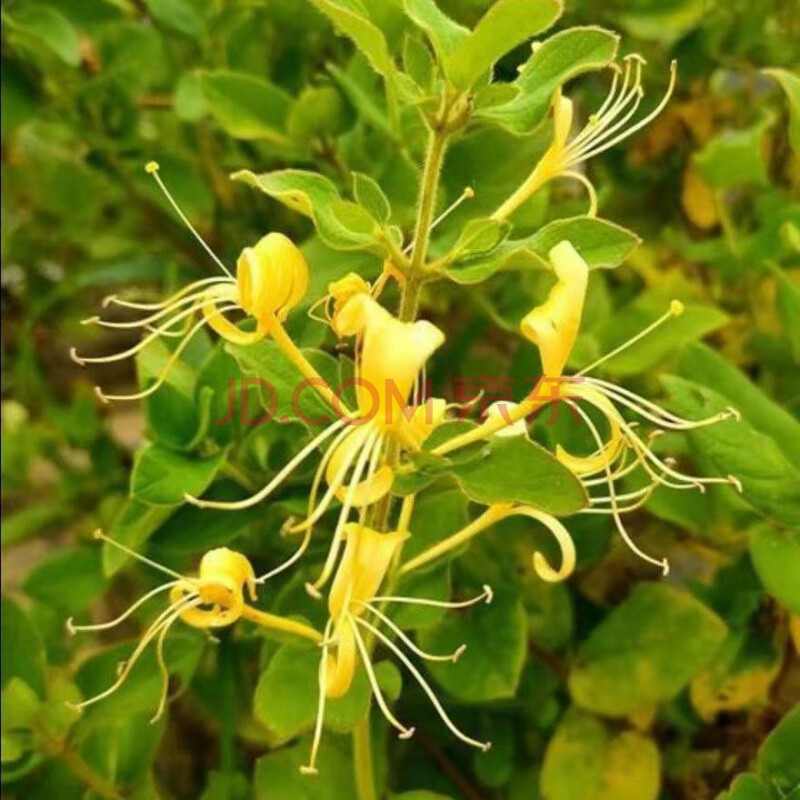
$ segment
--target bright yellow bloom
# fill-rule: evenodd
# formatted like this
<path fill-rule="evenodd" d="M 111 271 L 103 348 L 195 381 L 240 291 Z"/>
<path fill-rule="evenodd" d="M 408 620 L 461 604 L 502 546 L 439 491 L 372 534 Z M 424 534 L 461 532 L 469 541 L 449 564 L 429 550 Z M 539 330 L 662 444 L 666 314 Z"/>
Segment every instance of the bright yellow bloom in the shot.
<path fill-rule="evenodd" d="M 549 259 L 557 280 L 544 303 L 531 311 L 519 324 L 522 334 L 539 348 L 545 378 L 559 378 L 577 339 L 588 281 L 588 266 L 569 241 L 562 241 L 550 250 Z"/>
<path fill-rule="evenodd" d="M 462 741 L 484 750 L 491 745 L 468 737 L 454 725 L 428 683 L 399 644 L 425 660 L 455 662 L 465 651 L 464 645 L 449 655 L 434 655 L 421 650 L 380 607 L 384 604 L 401 603 L 453 608 L 464 608 L 480 602 L 491 602 L 492 593 L 488 586 L 477 596 L 467 601 L 451 603 L 406 597 L 380 596 L 378 592 L 407 534 L 400 531 L 382 533 L 354 523 L 345 526 L 345 548 L 328 596 L 329 621 L 326 627 L 319 673 L 319 704 L 309 765 L 300 768 L 306 774 L 316 774 L 316 761 L 324 719 L 326 699 L 340 697 L 348 692 L 360 663 L 365 670 L 377 703 L 388 722 L 397 730 L 401 738 L 409 738 L 415 731 L 396 720 L 379 686 L 371 659 L 369 642 L 375 640 L 387 647 L 406 667 L 419 684 L 448 728 Z M 397 641 L 390 638 L 378 628 L 382 624 L 389 629 Z"/>
<path fill-rule="evenodd" d="M 581 131 L 570 138 L 573 119 L 573 103 L 563 96 L 560 88 L 556 91 L 552 104 L 553 140 L 550 146 L 529 176 L 520 186 L 492 215 L 494 219 L 503 220 L 510 216 L 518 207 L 550 181 L 559 177 L 568 177 L 579 181 L 588 189 L 590 201 L 589 216 L 595 216 L 597 208 L 597 199 L 594 187 L 585 175 L 576 169 L 585 161 L 613 147 L 651 122 L 665 107 L 673 92 L 677 76 L 676 63 L 672 62 L 670 69 L 670 81 L 665 95 L 653 111 L 635 123 L 630 124 L 644 96 L 642 81 L 642 70 L 645 60 L 633 53 L 624 59 L 624 66 L 613 65 L 614 73 L 611 87 L 606 99 L 596 113 L 592 114 Z"/>
<path fill-rule="evenodd" d="M 166 706 L 169 680 L 169 674 L 164 655 L 164 643 L 170 628 L 179 619 L 190 626 L 208 631 L 232 625 L 240 619 L 245 619 L 264 627 L 293 634 L 319 642 L 323 639 L 317 631 L 299 622 L 264 612 L 250 606 L 245 600 L 245 589 L 251 602 L 256 600 L 256 586 L 269 578 L 272 572 L 257 579 L 248 558 L 239 553 L 223 547 L 209 551 L 201 559 L 197 578 L 186 577 L 140 555 L 97 531 L 95 537 L 115 546 L 140 561 L 170 576 L 171 580 L 146 593 L 115 619 L 105 623 L 86 625 L 75 625 L 71 618 L 66 622 L 69 633 L 109 630 L 119 625 L 149 600 L 168 591 L 170 602 L 141 636 L 131 655 L 119 669 L 117 680 L 107 689 L 95 696 L 71 707 L 79 710 L 108 697 L 120 688 L 149 644 L 155 641 L 156 656 L 162 677 L 162 692 L 153 722 L 160 718 Z"/>
<path fill-rule="evenodd" d="M 252 344 L 271 334 L 284 346 L 287 338 L 281 324 L 290 310 L 300 302 L 307 292 L 309 279 L 307 263 L 299 250 L 283 233 L 269 233 L 253 246 L 244 249 L 237 262 L 236 279 L 200 236 L 177 205 L 158 174 L 158 166 L 152 162 L 147 167 L 181 218 L 223 273 L 221 277 L 206 278 L 190 284 L 163 301 L 154 303 L 133 302 L 111 295 L 103 301 L 103 306 L 114 305 L 146 312 L 144 316 L 128 322 L 112 322 L 93 315 L 83 323 L 114 329 L 142 329 L 148 332 L 138 344 L 113 355 L 98 357 L 79 356 L 73 347 L 69 353 L 78 364 L 115 362 L 133 357 L 153 341 L 162 337 L 180 337 L 180 341 L 156 381 L 143 391 L 127 395 L 106 395 L 98 386 L 95 391 L 102 400 L 132 400 L 147 397 L 163 385 L 178 360 L 195 335 L 207 324 L 224 338 L 236 344 Z M 226 316 L 230 312 L 241 312 L 255 320 L 256 325 L 254 331 L 243 331 Z M 203 315 L 199 321 L 192 322 L 197 313 Z"/>
<path fill-rule="evenodd" d="M 204 501 L 187 495 L 186 499 L 196 505 L 221 509 L 239 509 L 249 507 L 263 500 L 278 486 L 317 448 L 332 437 L 312 482 L 306 519 L 290 528 L 290 532 L 305 533 L 304 540 L 297 552 L 281 569 L 295 562 L 307 547 L 313 526 L 337 497 L 342 505 L 328 556 L 320 576 L 310 589 L 316 593 L 331 576 L 343 539 L 345 526 L 353 509 L 364 509 L 378 501 L 390 491 L 394 476 L 393 468 L 386 462 L 388 453 L 397 448 L 416 451 L 445 414 L 444 400 L 424 399 L 424 363 L 444 341 L 444 334 L 435 326 L 427 321 L 403 322 L 390 314 L 355 281 L 348 278 L 345 290 L 355 289 L 332 316 L 332 326 L 344 336 L 355 336 L 357 344 L 355 386 L 358 407 L 352 418 L 337 419 L 308 444 L 260 491 L 251 497 L 237 502 Z M 323 478 L 329 486 L 319 501 L 318 496 Z"/>
<path fill-rule="evenodd" d="M 640 557 L 661 567 L 666 575 L 668 568 L 668 561 L 654 559 L 641 551 L 633 541 L 621 521 L 620 514 L 637 508 L 645 503 L 656 486 L 663 485 L 678 489 L 704 489 L 706 484 L 720 483 L 733 485 L 741 492 L 741 486 L 737 478 L 699 478 L 678 472 L 671 460 L 658 457 L 618 409 L 624 408 L 656 426 L 654 436 L 665 430 L 689 430 L 738 416 L 733 408 L 701 421 L 685 420 L 624 388 L 586 374 L 644 337 L 660 325 L 683 312 L 683 304 L 674 300 L 668 311 L 651 325 L 614 350 L 559 385 L 558 400 L 568 402 L 585 423 L 592 437 L 595 451 L 587 456 L 574 456 L 558 446 L 556 456 L 580 478 L 588 490 L 605 484 L 608 495 L 590 495 L 590 507 L 578 513 L 611 515 L 626 544 Z M 523 334 L 539 347 L 545 371 L 544 379 L 559 379 L 576 340 L 587 287 L 588 266 L 569 242 L 562 242 L 550 251 L 550 260 L 558 280 L 545 302 L 531 311 L 520 323 Z M 636 491 L 624 494 L 619 492 L 618 481 L 640 467 L 650 479 L 647 485 Z M 596 409 L 606 421 L 609 431 L 605 441 L 579 401 L 583 401 Z M 628 454 L 633 456 L 632 463 L 627 463 Z"/>

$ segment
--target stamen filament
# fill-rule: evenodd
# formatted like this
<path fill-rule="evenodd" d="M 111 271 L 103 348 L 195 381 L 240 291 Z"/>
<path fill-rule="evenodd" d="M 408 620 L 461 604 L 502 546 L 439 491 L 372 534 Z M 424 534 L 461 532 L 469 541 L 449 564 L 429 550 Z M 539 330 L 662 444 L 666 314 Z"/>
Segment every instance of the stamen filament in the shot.
<path fill-rule="evenodd" d="M 144 595 L 132 604 L 128 609 L 111 621 L 97 624 L 77 625 L 73 624 L 73 617 L 69 617 L 66 623 L 66 628 L 70 635 L 74 635 L 79 632 L 97 632 L 112 629 L 127 619 L 139 608 L 152 598 L 161 593 L 177 585 L 183 581 L 174 580 L 159 586 Z"/>
<path fill-rule="evenodd" d="M 460 657 L 466 649 L 466 645 L 462 645 L 456 649 L 453 653 L 441 655 L 433 654 L 419 648 L 413 640 L 393 621 L 386 615 L 377 608 L 369 603 L 361 601 L 355 601 L 361 606 L 367 609 L 376 616 L 413 652 L 420 657 L 426 660 L 436 662 L 457 662 Z"/>
<path fill-rule="evenodd" d="M 330 644 L 330 632 L 333 620 L 329 620 L 325 628 L 321 644 L 322 654 L 318 672 L 318 682 L 319 694 L 317 712 L 310 756 L 308 765 L 300 766 L 300 773 L 308 775 L 315 775 L 319 773 L 316 767 L 317 755 L 321 740 L 327 689 L 327 672 L 328 652 Z"/>
<path fill-rule="evenodd" d="M 461 731 L 452 721 L 430 686 L 421 673 L 409 658 L 386 636 L 377 628 L 363 619 L 355 618 L 357 623 L 368 630 L 397 656 L 406 667 L 426 694 L 445 725 L 460 740 L 485 752 L 491 747 L 491 742 L 482 742 L 472 738 Z"/>
<path fill-rule="evenodd" d="M 206 500 L 187 494 L 183 495 L 186 501 L 201 508 L 209 508 L 225 510 L 235 510 L 249 508 L 258 503 L 265 498 L 276 488 L 323 442 L 345 424 L 348 420 L 337 420 L 327 428 L 302 449 L 295 457 L 291 459 L 275 477 L 261 490 L 249 498 L 239 501 L 230 501 L 232 502 Z"/>
<path fill-rule="evenodd" d="M 145 171 L 152 176 L 179 217 L 193 235 L 198 242 L 217 265 L 229 278 L 233 279 L 233 276 L 224 264 L 200 235 L 181 209 L 159 175 L 159 165 L 155 162 L 150 162 L 145 166 Z"/>
<path fill-rule="evenodd" d="M 192 581 L 179 573 L 146 557 L 122 544 L 104 534 L 102 529 L 97 529 L 93 534 L 93 538 L 101 540 L 113 546 L 139 561 L 150 566 L 159 571 L 177 579 L 177 582 L 183 582 L 191 584 Z"/>
<path fill-rule="evenodd" d="M 400 739 L 407 739 L 414 735 L 415 728 L 407 727 L 400 723 L 390 709 L 382 692 L 373 668 L 368 651 L 352 615 L 348 614 L 346 619 L 353 632 L 355 642 L 360 654 L 373 694 L 379 707 L 387 721 L 398 731 Z"/>
<path fill-rule="evenodd" d="M 371 603 L 390 603 L 413 604 L 417 605 L 449 609 L 462 609 L 484 602 L 489 605 L 493 600 L 494 596 L 493 591 L 489 585 L 484 585 L 483 590 L 480 594 L 470 599 L 463 601 L 439 601 L 426 598 L 417 598 L 401 596 L 377 596 L 372 598 Z M 410 561 L 399 570 L 401 575 L 412 570 L 406 569 L 411 562 Z"/>
<path fill-rule="evenodd" d="M 170 305 L 199 287 L 215 284 L 221 285 L 235 283 L 231 278 L 222 278 L 215 276 L 195 281 L 185 286 L 167 298 L 161 301 L 153 303 L 147 303 L 124 300 L 113 294 L 106 297 L 101 301 L 104 308 L 111 304 L 138 310 L 155 310 L 163 308 Z"/>

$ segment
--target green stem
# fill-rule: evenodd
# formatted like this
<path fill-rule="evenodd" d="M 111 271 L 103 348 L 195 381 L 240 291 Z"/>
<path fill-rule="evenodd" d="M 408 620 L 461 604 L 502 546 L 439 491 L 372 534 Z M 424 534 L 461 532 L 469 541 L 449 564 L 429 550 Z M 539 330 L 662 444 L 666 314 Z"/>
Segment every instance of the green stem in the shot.
<path fill-rule="evenodd" d="M 379 800 L 375 785 L 373 757 L 372 756 L 370 716 L 369 711 L 353 730 L 353 745 L 354 769 L 358 800 Z"/>
<path fill-rule="evenodd" d="M 229 631 L 225 631 L 220 639 L 219 652 L 219 680 L 224 694 L 221 715 L 221 723 L 219 769 L 223 776 L 223 786 L 225 791 L 229 791 L 235 769 L 235 724 L 237 696 L 234 657 L 234 647 Z"/>
<path fill-rule="evenodd" d="M 118 792 L 112 784 L 108 782 L 93 769 L 78 752 L 66 743 L 58 754 L 58 758 L 68 767 L 70 771 L 90 789 L 105 800 L 121 800 L 122 795 Z"/>

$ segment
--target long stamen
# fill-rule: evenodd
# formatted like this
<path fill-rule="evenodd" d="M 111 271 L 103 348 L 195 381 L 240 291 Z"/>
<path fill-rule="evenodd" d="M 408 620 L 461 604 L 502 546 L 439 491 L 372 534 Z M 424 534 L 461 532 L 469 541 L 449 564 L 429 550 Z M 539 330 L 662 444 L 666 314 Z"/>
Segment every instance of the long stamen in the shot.
<path fill-rule="evenodd" d="M 233 275 L 204 240 L 188 219 L 177 203 L 159 175 L 159 166 L 157 162 L 151 161 L 145 167 L 145 171 L 152 176 L 177 214 L 203 248 L 217 265 L 229 278 L 233 279 Z"/>
<path fill-rule="evenodd" d="M 325 628 L 321 645 L 322 655 L 318 672 L 318 679 L 319 697 L 311 751 L 308 765 L 301 766 L 299 771 L 303 774 L 312 775 L 318 774 L 316 763 L 319 746 L 321 741 L 327 690 L 327 671 L 328 653 L 330 645 L 330 633 L 333 621 L 329 620 Z"/>
<path fill-rule="evenodd" d="M 164 300 L 152 303 L 136 302 L 123 299 L 114 294 L 106 296 L 101 303 L 104 308 L 111 304 L 126 308 L 138 310 L 155 310 L 165 308 L 181 298 L 202 286 L 208 286 L 214 284 L 226 284 L 235 283 L 232 279 L 215 276 L 195 281 L 183 287 Z"/>
<path fill-rule="evenodd" d="M 409 658 L 387 637 L 378 629 L 363 619 L 356 617 L 356 622 L 368 630 L 397 656 L 406 667 L 426 694 L 442 720 L 451 732 L 460 740 L 485 752 L 491 747 L 491 742 L 482 742 L 472 738 L 461 731 L 452 721 L 430 686 L 421 673 Z"/>
<path fill-rule="evenodd" d="M 426 660 L 436 662 L 457 662 L 466 649 L 466 645 L 462 644 L 453 653 L 441 655 L 433 654 L 419 648 L 413 640 L 390 618 L 373 605 L 362 601 L 356 601 L 358 604 L 367 609 L 376 616 L 413 652 L 420 657 Z"/>
<path fill-rule="evenodd" d="M 162 679 L 162 687 L 158 706 L 154 715 L 150 720 L 150 724 L 155 724 L 160 718 L 164 711 L 168 700 L 169 682 L 169 672 L 166 663 L 164 652 L 164 646 L 166 637 L 170 629 L 180 617 L 187 608 L 183 607 L 173 613 L 171 617 L 162 627 L 157 639 L 156 646 L 156 656 L 159 669 Z M 198 604 L 197 599 L 193 603 Z"/>
<path fill-rule="evenodd" d="M 142 318 L 123 322 L 118 322 L 105 320 L 98 316 L 93 316 L 82 320 L 81 325 L 96 325 L 107 328 L 118 329 L 129 329 L 148 326 L 168 315 L 182 306 L 195 302 L 204 297 L 209 288 L 206 288 L 185 296 Z"/>
<path fill-rule="evenodd" d="M 373 453 L 373 449 L 378 449 L 383 439 L 378 430 L 368 434 L 366 440 L 362 446 L 341 509 L 339 517 L 327 558 L 320 575 L 312 585 L 307 587 L 312 596 L 318 596 L 320 589 L 324 586 L 334 569 L 343 538 L 345 524 L 352 506 L 356 489 L 361 480 L 369 458 L 373 454 L 371 461 L 374 465 L 376 460 Z"/>
<path fill-rule="evenodd" d="M 660 561 L 643 552 L 630 537 L 622 522 L 616 500 L 616 495 L 611 475 L 610 465 L 606 464 L 605 468 L 609 491 L 611 506 L 611 512 L 618 531 L 629 548 L 642 559 L 661 568 L 665 577 L 669 571 L 669 562 L 665 559 Z M 587 425 L 599 448 L 602 447 L 602 439 L 594 423 L 586 412 L 581 408 L 579 403 L 571 403 Z"/>
<path fill-rule="evenodd" d="M 126 395 L 113 395 L 105 394 L 98 385 L 94 391 L 103 402 L 116 401 L 129 401 L 146 398 L 154 393 L 165 383 L 174 366 L 193 338 L 208 322 L 208 317 L 203 317 L 188 331 L 170 356 L 155 382 L 140 392 Z M 237 308 L 233 305 L 220 307 L 213 312 L 213 316 L 221 315 L 225 312 Z"/>
<path fill-rule="evenodd" d="M 66 623 L 66 628 L 70 635 L 74 635 L 80 632 L 97 632 L 112 629 L 130 617 L 133 613 L 150 599 L 163 592 L 177 585 L 183 581 L 174 580 L 159 586 L 147 593 L 136 601 L 125 611 L 114 619 L 108 622 L 96 624 L 80 625 L 75 625 L 73 621 L 73 617 L 69 617 Z"/>
<path fill-rule="evenodd" d="M 324 502 L 327 495 L 318 506 L 317 499 L 320 485 L 324 477 L 329 462 L 340 443 L 351 433 L 350 427 L 343 427 L 326 449 L 315 473 L 309 494 L 306 519 L 296 524 L 287 524 L 284 529 L 284 533 L 296 533 L 305 530 L 309 536 L 314 524 L 327 508 L 334 495 L 333 491 L 329 492 L 328 504 Z M 343 481 L 346 470 L 341 473 Z M 336 475 L 332 483 L 336 483 Z"/>
<path fill-rule="evenodd" d="M 191 583 L 191 580 L 186 578 L 179 573 L 142 555 L 122 544 L 104 534 L 102 529 L 97 529 L 93 534 L 94 538 L 101 540 L 113 546 L 139 561 L 183 582 Z"/>
<path fill-rule="evenodd" d="M 390 709 L 382 692 L 373 668 L 368 651 L 352 615 L 347 614 L 347 621 L 351 628 L 374 696 L 385 718 L 399 733 L 399 738 L 407 739 L 414 735 L 415 728 L 405 726 L 399 722 Z"/>
<path fill-rule="evenodd" d="M 668 311 L 633 337 L 599 358 L 595 361 L 575 374 L 575 378 L 585 375 L 610 359 L 623 352 L 658 328 L 665 322 L 674 317 L 680 316 L 684 310 L 684 304 L 677 300 L 673 300 L 670 304 Z"/>
<path fill-rule="evenodd" d="M 135 355 L 154 340 L 167 331 L 176 323 L 188 317 L 207 306 L 215 304 L 218 299 L 207 299 L 201 302 L 196 303 L 178 313 L 168 321 L 159 326 L 137 343 L 126 350 L 107 356 L 93 357 L 79 356 L 75 347 L 70 349 L 70 357 L 76 363 L 82 366 L 86 363 L 108 363 L 126 359 Z"/>
<path fill-rule="evenodd" d="M 467 186 L 462 192 L 460 196 L 437 217 L 432 222 L 429 230 L 433 230 L 461 205 L 466 200 L 474 198 L 475 192 L 472 187 Z M 403 250 L 403 254 L 409 254 L 413 249 L 415 242 L 412 240 Z"/>
<path fill-rule="evenodd" d="M 141 655 L 147 646 L 160 631 L 165 622 L 177 611 L 183 612 L 191 604 L 199 604 L 199 598 L 190 595 L 177 601 L 162 612 L 142 637 L 131 655 L 125 663 L 120 671 L 116 681 L 104 691 L 93 697 L 79 703 L 67 703 L 67 706 L 75 710 L 80 710 L 96 703 L 112 694 L 120 688 L 125 681 Z"/>
<path fill-rule="evenodd" d="M 489 605 L 493 600 L 494 596 L 492 588 L 488 585 L 484 585 L 481 593 L 470 599 L 463 601 L 439 601 L 426 598 L 417 598 L 402 596 L 376 596 L 372 598 L 371 603 L 393 603 L 410 604 L 449 609 L 462 609 L 484 602 Z M 403 569 L 401 574 L 407 570 Z"/>
<path fill-rule="evenodd" d="M 323 442 L 339 429 L 348 420 L 336 420 L 308 444 L 292 459 L 283 468 L 264 488 L 249 498 L 239 501 L 227 502 L 206 500 L 187 494 L 183 495 L 186 501 L 201 508 L 209 508 L 225 510 L 233 510 L 249 508 L 258 503 L 265 498 L 276 488 Z"/>
<path fill-rule="evenodd" d="M 299 546 L 292 555 L 279 565 L 256 579 L 256 584 L 263 584 L 292 566 L 301 558 L 306 551 L 311 540 L 312 528 L 308 527 Z M 286 523 L 291 523 L 291 517 Z"/>
<path fill-rule="evenodd" d="M 638 122 L 609 141 L 605 141 L 595 148 L 581 154 L 582 160 L 587 160 L 613 147 L 621 141 L 630 137 L 648 124 L 656 117 L 660 114 L 669 101 L 674 90 L 677 78 L 677 62 L 673 60 L 670 66 L 670 81 L 667 89 L 662 99 L 655 109 Z"/>

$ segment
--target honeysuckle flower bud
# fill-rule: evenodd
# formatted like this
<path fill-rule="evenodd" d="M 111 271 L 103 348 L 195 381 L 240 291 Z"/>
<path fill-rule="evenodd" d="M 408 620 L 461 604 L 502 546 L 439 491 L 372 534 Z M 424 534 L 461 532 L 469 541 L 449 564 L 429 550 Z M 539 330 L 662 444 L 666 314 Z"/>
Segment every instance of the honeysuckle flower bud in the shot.
<path fill-rule="evenodd" d="M 491 745 L 471 738 L 458 729 L 449 717 L 429 684 L 405 652 L 410 651 L 426 661 L 455 661 L 465 652 L 463 645 L 452 653 L 441 655 L 426 653 L 378 606 L 395 603 L 419 604 L 447 608 L 463 608 L 482 602 L 492 602 L 492 591 L 487 585 L 478 596 L 462 602 L 446 602 L 398 596 L 380 596 L 378 592 L 408 533 L 400 531 L 382 533 L 355 523 L 348 523 L 344 529 L 345 547 L 328 595 L 329 622 L 326 627 L 319 672 L 319 704 L 309 764 L 300 769 L 304 774 L 315 774 L 318 749 L 321 739 L 327 699 L 346 695 L 360 666 L 364 668 L 377 704 L 387 720 L 398 732 L 401 738 L 409 738 L 415 731 L 398 721 L 385 698 L 375 675 L 368 642 L 373 639 L 382 643 L 403 663 L 429 698 L 444 723 L 456 737 L 473 746 L 486 750 Z M 393 638 L 382 632 L 381 626 L 388 628 Z"/>
<path fill-rule="evenodd" d="M 506 219 L 523 203 L 551 180 L 560 177 L 568 177 L 579 181 L 586 187 L 590 200 L 589 215 L 594 216 L 598 207 L 595 189 L 587 177 L 576 169 L 587 160 L 613 147 L 648 124 L 661 113 L 673 93 L 677 76 L 677 62 L 671 62 L 669 84 L 664 96 L 655 108 L 642 119 L 632 122 L 644 96 L 642 81 L 642 68 L 645 62 L 641 56 L 633 54 L 625 57 L 623 66 L 613 65 L 614 73 L 610 90 L 599 110 L 592 114 L 580 132 L 570 138 L 573 118 L 573 107 L 571 101 L 563 96 L 560 86 L 555 92 L 551 108 L 553 123 L 553 139 L 549 147 L 526 180 L 491 216 L 498 220 Z"/>
<path fill-rule="evenodd" d="M 275 232 L 266 235 L 253 246 L 244 248 L 238 260 L 236 279 L 205 242 L 180 209 L 158 174 L 158 165 L 152 162 L 145 168 L 155 179 L 180 217 L 222 272 L 223 276 L 203 279 L 191 283 L 163 301 L 154 303 L 134 302 L 111 295 L 103 301 L 103 306 L 114 305 L 147 313 L 137 319 L 124 322 L 109 321 L 96 316 L 83 320 L 84 324 L 113 329 L 142 330 L 148 332 L 138 344 L 112 355 L 93 357 L 79 355 L 73 347 L 69 353 L 78 364 L 115 362 L 133 357 L 154 341 L 162 337 L 179 336 L 180 340 L 155 382 L 142 391 L 126 395 L 108 395 L 96 386 L 97 395 L 103 400 L 133 400 L 147 397 L 163 385 L 183 352 L 198 332 L 207 325 L 228 341 L 242 345 L 252 344 L 269 335 L 273 335 L 281 346 L 287 346 L 286 335 L 281 325 L 286 316 L 304 297 L 308 289 L 309 275 L 305 258 L 293 242 L 282 234 Z M 241 312 L 255 321 L 255 330 L 243 331 L 226 316 L 229 312 Z M 197 314 L 202 315 L 199 321 L 193 321 Z"/>
<path fill-rule="evenodd" d="M 115 627 L 127 619 L 145 603 L 159 595 L 169 592 L 169 604 L 141 636 L 131 655 L 120 668 L 116 681 L 107 689 L 93 697 L 70 707 L 79 710 L 107 698 L 123 685 L 148 645 L 155 641 L 156 656 L 162 678 L 162 690 L 157 710 L 151 721 L 155 722 L 162 715 L 167 703 L 169 674 L 164 655 L 165 639 L 172 626 L 179 620 L 193 627 L 210 631 L 232 625 L 240 619 L 245 619 L 264 627 L 289 633 L 320 642 L 323 638 L 317 631 L 302 623 L 258 610 L 246 602 L 256 600 L 256 585 L 263 579 L 257 579 L 249 560 L 242 554 L 224 547 L 208 551 L 201 559 L 198 575 L 194 577 L 185 576 L 146 558 L 97 531 L 95 536 L 142 562 L 170 576 L 171 580 L 146 593 L 115 619 L 105 623 L 84 625 L 75 625 L 71 617 L 67 622 L 67 630 L 72 634 L 89 631 L 104 631 Z"/>

